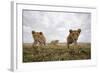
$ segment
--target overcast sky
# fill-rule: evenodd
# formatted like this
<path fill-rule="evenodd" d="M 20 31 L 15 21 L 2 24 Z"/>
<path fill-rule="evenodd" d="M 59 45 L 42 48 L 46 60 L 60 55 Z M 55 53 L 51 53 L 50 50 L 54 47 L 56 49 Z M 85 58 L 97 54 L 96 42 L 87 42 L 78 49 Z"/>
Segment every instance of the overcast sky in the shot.
<path fill-rule="evenodd" d="M 91 14 L 89 13 L 83 13 L 67 12 L 58 12 L 42 11 L 37 11 L 27 10 L 23 10 L 22 19 L 23 17 L 22 21 L 23 20 L 22 22 L 23 26 L 23 42 L 26 43 L 32 43 L 33 41 L 32 35 L 31 32 L 32 30 L 36 31 L 40 31 L 43 32 L 46 38 L 47 42 L 49 42 L 53 40 L 59 40 L 61 42 L 66 42 L 66 39 L 69 33 L 69 29 L 75 29 L 73 30 L 80 28 L 82 31 L 78 40 L 78 42 L 90 42 L 91 40 Z"/>

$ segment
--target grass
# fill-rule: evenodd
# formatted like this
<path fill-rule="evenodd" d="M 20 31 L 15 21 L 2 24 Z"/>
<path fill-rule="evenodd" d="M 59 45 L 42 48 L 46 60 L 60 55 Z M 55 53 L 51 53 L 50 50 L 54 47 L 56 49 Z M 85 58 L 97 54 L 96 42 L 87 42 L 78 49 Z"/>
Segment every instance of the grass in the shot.
<path fill-rule="evenodd" d="M 63 44 L 56 45 L 52 45 L 48 44 L 45 46 L 33 46 L 33 48 L 31 43 L 24 43 L 23 46 L 23 62 L 36 62 L 51 61 L 58 61 L 73 60 L 80 60 L 91 59 L 91 45 L 88 43 L 81 43 L 77 46 L 71 45 L 70 48 L 66 48 L 68 47 L 64 44 L 62 45 Z"/>

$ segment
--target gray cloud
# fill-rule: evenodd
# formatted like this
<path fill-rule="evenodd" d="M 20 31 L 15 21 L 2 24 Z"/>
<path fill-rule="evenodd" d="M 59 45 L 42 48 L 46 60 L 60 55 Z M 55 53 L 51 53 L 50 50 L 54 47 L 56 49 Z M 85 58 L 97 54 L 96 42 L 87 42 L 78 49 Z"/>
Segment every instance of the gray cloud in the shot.
<path fill-rule="evenodd" d="M 57 39 L 61 41 L 59 42 L 66 42 L 66 39 L 69 33 L 69 29 L 76 29 L 81 28 L 82 30 L 82 32 L 80 36 L 78 41 L 81 42 L 90 42 L 91 40 L 91 14 L 89 13 L 76 13 L 72 12 L 74 13 L 64 12 L 51 12 L 39 11 L 23 10 L 23 42 L 28 43 L 34 42 L 33 41 L 33 40 L 31 32 L 32 30 L 39 31 L 43 32 L 45 35 L 48 43 L 49 42 L 52 40 Z"/>

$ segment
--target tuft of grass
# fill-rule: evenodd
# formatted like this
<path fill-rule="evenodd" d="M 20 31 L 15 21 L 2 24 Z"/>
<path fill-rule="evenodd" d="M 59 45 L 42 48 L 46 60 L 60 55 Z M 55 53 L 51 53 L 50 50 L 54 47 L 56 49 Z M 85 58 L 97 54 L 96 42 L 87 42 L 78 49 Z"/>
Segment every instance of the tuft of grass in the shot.
<path fill-rule="evenodd" d="M 58 61 L 73 60 L 78 60 L 91 59 L 91 45 L 86 43 L 84 44 L 79 44 L 79 46 L 70 46 L 70 48 L 66 48 L 68 47 L 65 45 L 59 45 L 61 44 L 57 45 L 49 45 L 51 44 L 44 46 L 33 46 L 29 44 L 24 44 L 23 47 L 23 62 L 26 62 L 24 63 L 29 62 L 36 62 L 51 61 Z"/>

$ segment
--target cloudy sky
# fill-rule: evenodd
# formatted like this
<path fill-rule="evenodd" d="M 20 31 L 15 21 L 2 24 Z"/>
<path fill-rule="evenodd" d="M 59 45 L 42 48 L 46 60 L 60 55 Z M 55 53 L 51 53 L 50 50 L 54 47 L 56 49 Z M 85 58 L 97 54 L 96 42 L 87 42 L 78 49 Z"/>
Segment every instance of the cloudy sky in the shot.
<path fill-rule="evenodd" d="M 27 10 L 23 10 L 22 18 L 23 30 L 23 42 L 26 43 L 32 43 L 33 41 L 33 40 L 32 36 L 31 31 L 34 30 L 38 32 L 39 31 L 43 32 L 46 38 L 47 42 L 49 42 L 53 40 L 59 40 L 61 42 L 66 42 L 66 39 L 69 33 L 69 29 L 75 29 L 73 30 L 80 28 L 82 31 L 78 40 L 78 42 L 90 42 L 91 40 L 91 14 L 89 13 L 83 13 L 67 12 L 59 12 L 43 11 L 37 11 Z"/>

